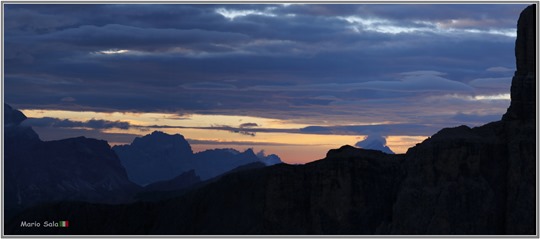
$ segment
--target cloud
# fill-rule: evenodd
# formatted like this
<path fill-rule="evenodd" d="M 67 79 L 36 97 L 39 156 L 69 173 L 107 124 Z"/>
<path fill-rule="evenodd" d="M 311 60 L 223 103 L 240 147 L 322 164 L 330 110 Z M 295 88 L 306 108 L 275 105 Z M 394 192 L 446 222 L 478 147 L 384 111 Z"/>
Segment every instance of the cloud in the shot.
<path fill-rule="evenodd" d="M 393 135 L 400 135 L 421 136 L 430 135 L 434 133 L 444 125 L 440 125 L 432 121 L 430 125 L 414 124 L 390 124 L 368 125 L 338 125 L 322 126 L 314 125 L 301 128 L 262 128 L 234 127 L 223 125 L 216 125 L 208 127 L 192 127 L 170 126 L 162 126 L 168 128 L 185 128 L 211 130 L 220 130 L 252 136 L 256 136 L 256 133 L 279 133 L 302 134 L 338 135 L 363 135 L 370 134 Z M 163 128 L 159 126 L 151 126 L 148 128 Z"/>
<path fill-rule="evenodd" d="M 334 126 L 308 126 L 300 129 L 299 132 L 303 133 L 314 134 L 324 134 L 347 135 L 366 135 L 370 134 L 389 135 L 400 135 L 421 136 L 430 135 L 436 132 L 442 126 L 438 125 L 428 125 L 416 124 L 410 123 L 412 124 L 391 124 L 369 125 L 350 125 L 342 126 L 338 125 Z"/>
<path fill-rule="evenodd" d="M 423 76 L 442 76 L 447 74 L 442 72 L 436 71 L 424 70 L 422 71 L 413 71 L 400 73 L 400 75 L 407 76 L 405 77 Z"/>
<path fill-rule="evenodd" d="M 185 89 L 198 90 L 232 90 L 237 88 L 233 85 L 229 84 L 216 83 L 208 82 L 201 82 L 203 83 L 199 83 L 185 84 L 180 86 Z"/>
<path fill-rule="evenodd" d="M 366 136 L 363 140 L 356 143 L 355 146 L 359 147 L 364 148 L 374 142 L 380 143 L 381 145 L 386 146 L 386 138 L 380 135 L 371 134 L 371 135 Z"/>
<path fill-rule="evenodd" d="M 267 16 L 271 17 L 275 17 L 276 15 L 271 12 L 271 7 L 269 7 L 263 11 L 255 10 L 239 10 L 223 8 L 219 8 L 215 9 L 216 13 L 220 14 L 230 20 L 233 20 L 238 17 L 243 17 L 251 15 Z"/>
<path fill-rule="evenodd" d="M 501 92 L 506 92 L 510 89 L 511 83 L 511 77 L 498 77 L 496 78 L 483 78 L 475 79 L 469 82 L 469 85 L 479 88 L 496 89 L 503 91 Z"/>
<path fill-rule="evenodd" d="M 486 71 L 491 72 L 511 72 L 515 70 L 510 68 L 499 66 L 495 67 L 491 67 L 486 69 Z"/>
<path fill-rule="evenodd" d="M 489 94 L 485 95 L 481 94 L 473 95 L 449 94 L 442 95 L 436 96 L 431 96 L 429 97 L 429 101 L 446 101 L 446 102 L 454 104 L 460 102 L 465 102 L 494 101 L 510 101 L 511 99 L 510 94 L 508 93 L 504 93 L 502 94 Z"/>
<path fill-rule="evenodd" d="M 192 145 L 202 144 L 205 145 L 226 145 L 247 146 L 253 146 L 257 145 L 270 146 L 316 146 L 318 145 L 308 144 L 292 144 L 278 143 L 268 142 L 246 141 L 236 141 L 206 140 L 188 139 L 186 140 Z"/>
<path fill-rule="evenodd" d="M 466 84 L 456 81 L 450 80 L 441 76 L 446 74 L 435 71 L 415 71 L 397 74 L 402 76 L 396 80 L 378 81 L 368 81 L 357 83 L 350 83 L 340 84 L 336 83 L 318 84 L 307 85 L 287 86 L 257 86 L 245 89 L 247 90 L 270 91 L 303 91 L 338 92 L 360 90 L 394 91 L 399 92 L 437 92 L 441 91 L 458 92 L 464 91 L 469 92 L 473 91 L 473 88 Z"/>
<path fill-rule="evenodd" d="M 463 83 L 456 81 L 454 81 L 441 77 L 444 73 L 433 71 L 417 71 L 402 73 L 404 77 L 399 81 L 379 81 L 367 82 L 362 85 L 367 89 L 389 91 L 400 91 L 413 92 L 428 91 L 432 92 L 441 91 L 451 91 L 455 92 L 464 91 L 472 91 L 473 89 L 469 86 Z"/>
<path fill-rule="evenodd" d="M 5 6 L 5 100 L 25 109 L 41 109 L 86 110 L 110 112 L 154 112 L 247 115 L 308 122 L 312 125 L 359 125 L 363 122 L 400 122 L 404 124 L 428 125 L 428 121 L 453 122 L 449 118 L 457 112 L 470 113 L 470 109 L 482 109 L 487 112 L 504 112 L 508 102 L 473 100 L 475 96 L 491 96 L 509 92 L 502 79 L 504 67 L 514 65 L 514 37 L 497 33 L 515 31 L 515 22 L 525 4 L 303 4 L 286 6 L 278 4 L 164 4 L 11 4 Z M 217 8 L 240 14 L 229 21 Z M 243 132 L 262 132 L 262 128 L 231 127 Z M 447 95 L 465 96 L 465 100 L 454 97 L 436 97 Z M 388 131 L 401 132 L 405 131 L 395 128 Z M 430 130 L 412 129 L 417 133 Z M 346 130 L 338 127 L 329 131 Z M 403 30 L 397 34 L 392 30 Z"/>
<path fill-rule="evenodd" d="M 256 123 L 243 123 L 238 127 L 243 128 L 249 128 L 258 127 L 260 126 Z"/>
<path fill-rule="evenodd" d="M 112 51 L 109 49 L 136 49 L 150 51 L 171 49 L 175 46 L 183 46 L 190 45 L 195 48 L 204 49 L 204 43 L 225 44 L 235 42 L 242 42 L 249 38 L 245 35 L 240 33 L 222 32 L 197 29 L 171 29 L 145 28 L 129 26 L 117 24 L 109 24 L 102 26 L 84 25 L 42 35 L 37 38 L 46 42 L 61 42 L 81 46 L 89 46 L 101 48 L 103 52 Z"/>
<path fill-rule="evenodd" d="M 378 134 L 369 134 L 366 138 L 361 141 L 358 142 L 354 145 L 360 148 L 367 149 L 379 150 L 386 153 L 390 154 L 394 154 L 394 153 L 386 144 L 386 137 L 383 136 Z"/>
<path fill-rule="evenodd" d="M 509 93 L 507 93 L 505 94 L 487 95 L 477 95 L 472 98 L 475 100 L 484 101 L 501 100 L 510 101 L 511 99 L 511 97 Z"/>
<path fill-rule="evenodd" d="M 38 127 L 61 128 L 79 128 L 102 129 L 109 129 L 113 128 L 124 129 L 129 129 L 131 125 L 127 122 L 120 121 L 116 121 L 100 120 L 93 119 L 86 121 L 75 121 L 67 119 L 63 119 L 48 117 L 44 117 L 42 118 L 29 118 L 23 123 L 29 126 Z"/>
<path fill-rule="evenodd" d="M 130 125 L 128 122 L 116 121 L 98 120 L 92 119 L 83 123 L 87 127 L 97 129 L 105 129 L 114 128 L 125 129 L 129 129 Z"/>
<path fill-rule="evenodd" d="M 61 100 L 61 101 L 66 102 L 72 102 L 76 101 L 76 99 L 72 97 L 63 97 Z"/>
<path fill-rule="evenodd" d="M 524 8 L 524 5 L 502 5 L 492 4 L 488 5 L 484 4 L 470 4 L 465 7 L 461 5 L 451 4 L 410 4 L 406 5 L 396 4 L 375 4 L 373 5 L 360 5 L 355 9 L 350 10 L 358 14 L 360 13 L 365 16 L 376 16 L 400 22 L 425 22 L 445 24 L 445 23 L 457 28 L 464 27 L 505 27 L 512 28 L 515 24 L 515 20 L 513 23 L 510 17 L 518 15 L 520 11 Z M 484 14 L 479 14 L 481 12 Z"/>
<path fill-rule="evenodd" d="M 49 32 L 72 25 L 76 22 L 76 19 L 63 15 L 42 13 L 36 12 L 29 9 L 21 8 L 17 8 L 13 9 L 9 8 L 9 11 L 5 11 L 4 19 L 5 19 L 4 23 L 7 31 L 14 30 L 12 31 L 31 32 Z"/>
<path fill-rule="evenodd" d="M 256 133 L 251 131 L 248 128 L 250 127 L 243 128 L 245 127 L 241 127 L 237 128 L 225 125 L 215 125 L 211 127 L 200 127 L 198 128 L 212 129 L 225 130 L 234 133 L 236 133 L 248 136 L 252 136 L 252 137 L 256 136 Z"/>
<path fill-rule="evenodd" d="M 465 113 L 459 112 L 452 117 L 452 119 L 456 121 L 457 123 L 464 124 L 471 126 L 479 126 L 489 122 L 496 121 L 501 119 L 501 115 L 499 114 L 488 114 L 488 115 L 476 113 Z"/>

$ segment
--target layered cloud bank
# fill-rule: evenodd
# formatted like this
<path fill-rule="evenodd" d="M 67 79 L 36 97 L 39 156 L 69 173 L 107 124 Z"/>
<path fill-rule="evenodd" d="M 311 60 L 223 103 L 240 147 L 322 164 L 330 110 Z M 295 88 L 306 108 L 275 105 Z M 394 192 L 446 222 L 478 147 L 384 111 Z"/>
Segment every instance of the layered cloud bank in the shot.
<path fill-rule="evenodd" d="M 386 136 L 427 136 L 444 126 L 465 124 L 473 127 L 498 119 L 510 102 L 508 91 L 515 66 L 512 58 L 516 33 L 515 18 L 524 6 L 519 4 L 423 4 L 419 5 L 303 4 L 245 4 L 223 5 L 154 4 L 118 5 L 111 4 L 59 5 L 5 4 L 5 72 L 4 76 L 5 100 L 31 117 L 28 121 L 45 137 L 59 138 L 81 134 L 124 144 L 147 131 L 170 127 L 169 133 L 182 133 L 179 129 L 196 127 L 209 128 L 242 134 L 247 137 L 237 141 L 260 141 L 264 132 L 298 133 L 366 136 L 370 131 Z M 224 122 L 221 116 L 256 117 L 285 122 L 287 127 L 269 126 L 258 121 Z M 109 118 L 116 114 L 146 114 L 167 114 L 166 122 L 149 123 L 155 118 L 126 120 Z M 83 117 L 67 117 L 60 114 L 30 114 L 29 110 L 76 112 L 95 112 Z M 190 115 L 206 115 L 214 118 L 197 125 L 183 124 Z M 209 141 L 210 137 L 196 137 L 192 140 Z M 353 144 L 359 139 L 352 139 L 348 143 Z M 112 115 L 98 117 L 100 113 Z M 245 123 L 257 124 L 240 126 Z"/>

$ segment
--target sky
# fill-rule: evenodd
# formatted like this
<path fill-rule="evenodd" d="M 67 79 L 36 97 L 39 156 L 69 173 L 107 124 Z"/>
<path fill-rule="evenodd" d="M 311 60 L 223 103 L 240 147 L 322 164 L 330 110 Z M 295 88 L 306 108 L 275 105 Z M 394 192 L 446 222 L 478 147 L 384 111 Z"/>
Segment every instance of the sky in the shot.
<path fill-rule="evenodd" d="M 33 127 L 44 141 L 83 136 L 107 140 L 111 145 L 128 144 L 136 137 L 158 130 L 168 133 L 185 135 L 195 152 L 213 148 L 255 149 L 279 155 L 286 163 L 304 163 L 323 158 L 328 150 L 343 145 L 359 145 L 368 138 L 381 138 L 392 151 L 400 154 L 443 128 L 464 125 L 472 127 L 499 120 L 510 104 L 510 82 L 515 69 L 514 48 L 517 18 L 527 4 L 194 4 L 4 4 L 4 102 L 21 111 L 28 117 L 25 124 Z"/>

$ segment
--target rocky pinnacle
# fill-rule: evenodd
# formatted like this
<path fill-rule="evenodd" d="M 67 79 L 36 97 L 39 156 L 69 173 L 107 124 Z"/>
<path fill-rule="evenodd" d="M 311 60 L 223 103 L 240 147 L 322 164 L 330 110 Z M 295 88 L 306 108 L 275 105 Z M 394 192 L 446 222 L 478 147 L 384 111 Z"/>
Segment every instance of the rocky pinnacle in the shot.
<path fill-rule="evenodd" d="M 536 13 L 536 5 L 529 5 L 520 15 L 517 26 L 517 37 L 515 46 L 516 66 L 516 71 L 512 79 L 511 94 L 511 104 L 507 112 L 503 117 L 503 120 L 535 120 L 536 112 L 536 104 L 535 106 L 536 96 L 535 92 L 536 86 Z"/>

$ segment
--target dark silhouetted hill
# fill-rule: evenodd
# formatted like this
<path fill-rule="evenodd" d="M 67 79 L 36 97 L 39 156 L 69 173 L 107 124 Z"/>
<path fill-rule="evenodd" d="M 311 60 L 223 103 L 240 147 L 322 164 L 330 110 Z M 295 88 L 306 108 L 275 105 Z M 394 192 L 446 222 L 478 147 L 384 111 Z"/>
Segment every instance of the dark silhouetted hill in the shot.
<path fill-rule="evenodd" d="M 148 185 L 139 193 L 135 196 L 138 200 L 147 201 L 159 201 L 184 195 L 187 192 L 191 190 L 203 187 L 208 184 L 218 181 L 224 176 L 234 173 L 266 167 L 267 165 L 261 162 L 255 162 L 243 165 L 242 165 L 227 172 L 210 179 L 203 181 L 195 174 L 194 170 L 185 173 L 173 179 L 162 181 Z"/>
<path fill-rule="evenodd" d="M 171 191 L 184 189 L 201 182 L 200 177 L 196 175 L 194 170 L 190 170 L 170 180 L 161 181 L 154 183 L 148 185 L 144 187 L 144 191 Z"/>

